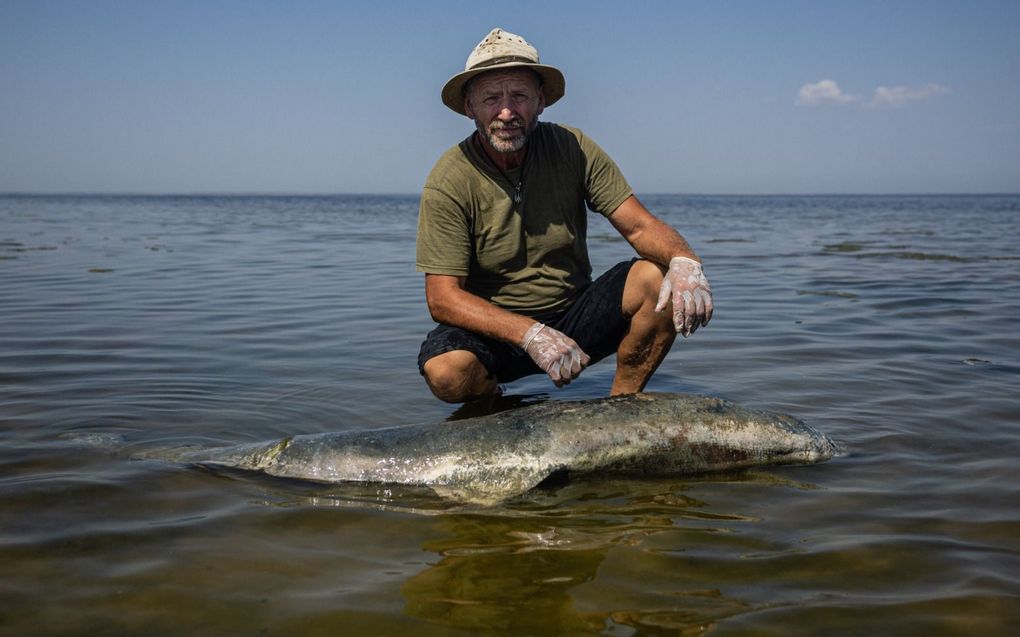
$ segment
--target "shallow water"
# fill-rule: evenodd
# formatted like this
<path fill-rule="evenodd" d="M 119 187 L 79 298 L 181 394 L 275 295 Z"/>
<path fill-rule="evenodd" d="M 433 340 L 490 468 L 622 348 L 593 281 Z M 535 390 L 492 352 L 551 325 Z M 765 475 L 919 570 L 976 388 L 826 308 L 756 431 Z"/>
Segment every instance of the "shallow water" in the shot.
<path fill-rule="evenodd" d="M 413 261 L 416 197 L 8 197 L 0 205 L 0 634 L 419 635 L 785 635 L 789 634 L 1012 635 L 1020 628 L 1020 371 L 1020 197 L 644 197 L 647 205 L 686 234 L 705 261 L 718 309 L 711 325 L 676 345 L 648 389 L 717 395 L 748 406 L 792 413 L 841 442 L 850 453 L 826 464 L 696 478 L 583 480 L 534 492 L 497 508 L 461 508 L 414 490 L 306 484 L 130 459 L 134 451 L 173 445 L 242 443 L 290 434 L 388 426 L 472 415 L 432 399 L 414 367 L 418 344 L 430 325 Z M 507 386 L 511 403 L 604 395 L 613 371 L 606 361 L 562 391 L 536 376 Z M 596 272 L 629 255 L 629 248 L 602 220 L 592 219 L 590 241 Z"/>

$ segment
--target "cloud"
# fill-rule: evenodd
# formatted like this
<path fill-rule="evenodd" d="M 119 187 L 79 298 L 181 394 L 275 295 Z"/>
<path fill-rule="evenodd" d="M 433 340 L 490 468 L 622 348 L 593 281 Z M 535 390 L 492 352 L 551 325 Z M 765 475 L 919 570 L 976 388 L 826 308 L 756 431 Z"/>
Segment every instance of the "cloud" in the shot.
<path fill-rule="evenodd" d="M 931 97 L 948 93 L 950 89 L 941 85 L 933 83 L 918 87 L 900 86 L 888 87 L 880 86 L 875 89 L 874 95 L 868 106 L 872 108 L 890 107 L 895 108 L 900 107 L 910 102 L 926 99 Z"/>
<path fill-rule="evenodd" d="M 844 94 L 835 81 L 826 79 L 818 82 L 805 84 L 799 90 L 797 104 L 805 106 L 815 106 L 828 104 L 841 105 L 857 101 L 857 97 L 852 95 Z"/>

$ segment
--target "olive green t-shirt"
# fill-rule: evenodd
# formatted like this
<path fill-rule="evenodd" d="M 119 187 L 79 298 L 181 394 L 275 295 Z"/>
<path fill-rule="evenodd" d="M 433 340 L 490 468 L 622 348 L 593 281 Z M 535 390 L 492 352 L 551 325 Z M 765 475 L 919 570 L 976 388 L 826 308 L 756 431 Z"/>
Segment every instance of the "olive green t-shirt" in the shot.
<path fill-rule="evenodd" d="M 447 151 L 437 162 L 426 181 L 421 198 L 418 224 L 416 268 L 420 272 L 466 277 L 466 290 L 506 309 L 526 315 L 544 314 L 567 308 L 591 280 L 591 267 L 586 246 L 587 208 L 608 217 L 633 191 L 611 158 L 579 130 L 557 124 L 540 122 L 528 139 L 528 151 L 522 167 L 502 173 L 481 154 L 469 138 Z M 515 185 L 521 180 L 521 203 L 514 202 Z"/>

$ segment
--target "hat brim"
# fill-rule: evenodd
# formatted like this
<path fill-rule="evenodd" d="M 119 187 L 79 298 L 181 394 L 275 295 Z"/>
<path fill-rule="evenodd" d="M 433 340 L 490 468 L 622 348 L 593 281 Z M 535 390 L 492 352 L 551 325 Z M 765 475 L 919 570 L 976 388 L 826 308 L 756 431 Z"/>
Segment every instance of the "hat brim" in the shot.
<path fill-rule="evenodd" d="M 466 83 L 473 78 L 484 73 L 500 70 L 519 68 L 528 68 L 539 74 L 542 78 L 542 91 L 545 98 L 545 105 L 548 106 L 559 100 L 565 94 L 565 79 L 563 75 L 557 68 L 547 65 L 524 62 L 508 62 L 461 72 L 448 80 L 444 86 L 441 94 L 443 103 L 452 110 L 465 116 L 463 90 Z"/>

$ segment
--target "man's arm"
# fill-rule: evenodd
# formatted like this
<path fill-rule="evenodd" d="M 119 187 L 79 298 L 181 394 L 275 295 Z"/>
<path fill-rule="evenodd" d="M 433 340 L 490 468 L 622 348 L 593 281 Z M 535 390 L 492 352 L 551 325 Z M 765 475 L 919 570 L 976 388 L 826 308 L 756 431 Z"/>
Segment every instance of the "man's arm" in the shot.
<path fill-rule="evenodd" d="M 677 332 L 687 337 L 700 326 L 707 325 L 713 313 L 713 305 L 710 286 L 702 271 L 700 260 L 683 237 L 674 229 L 654 216 L 632 195 L 621 204 L 609 217 L 611 223 L 641 257 L 663 266 L 666 270 L 655 311 L 662 311 L 672 300 L 674 326 Z"/>
<path fill-rule="evenodd" d="M 630 195 L 608 218 L 610 222 L 635 250 L 640 256 L 668 268 L 670 261 L 675 257 L 685 257 L 700 262 L 700 260 L 684 238 L 673 228 L 656 217 L 643 206 L 636 196 Z"/>
<path fill-rule="evenodd" d="M 498 307 L 465 290 L 465 277 L 434 274 L 425 274 L 426 301 L 432 318 L 437 322 L 459 327 L 484 336 L 520 346 L 554 382 L 558 387 L 567 384 L 579 374 L 589 361 L 589 357 L 573 340 L 562 333 L 532 319 Z"/>
<path fill-rule="evenodd" d="M 436 322 L 456 326 L 487 337 L 514 344 L 520 344 L 525 333 L 535 321 L 526 317 L 500 308 L 465 290 L 465 277 L 434 274 L 425 274 L 425 291 L 428 308 L 432 317 Z"/>

